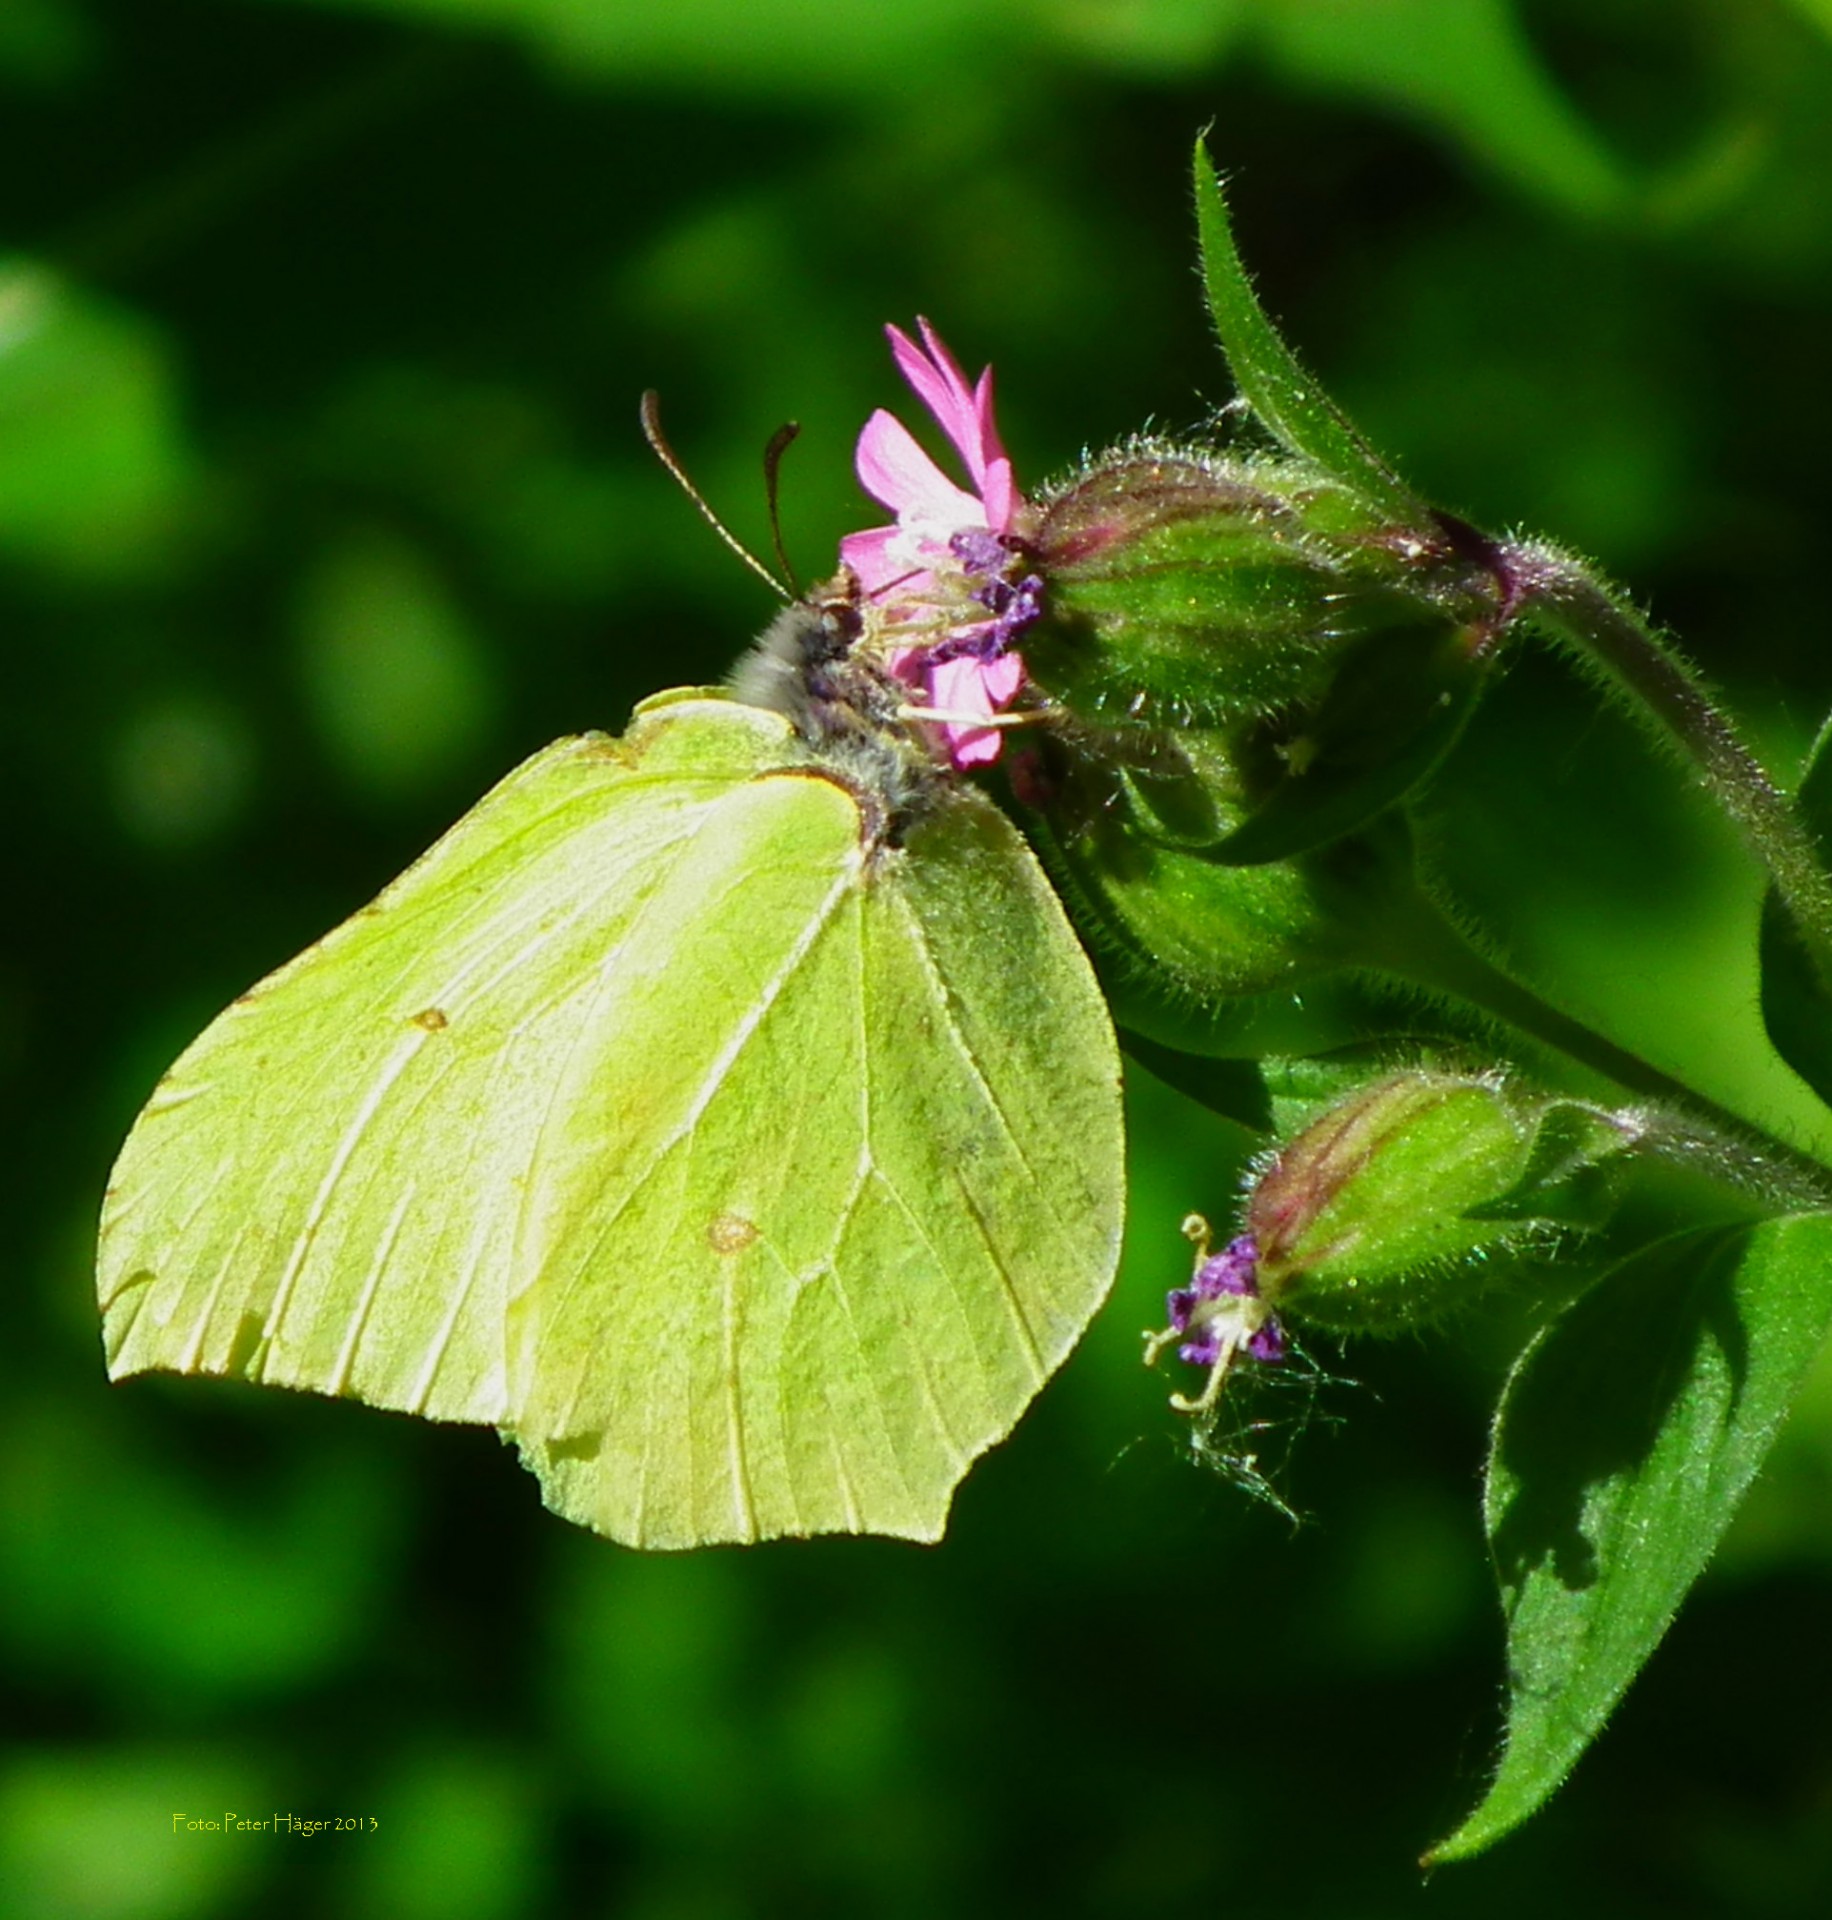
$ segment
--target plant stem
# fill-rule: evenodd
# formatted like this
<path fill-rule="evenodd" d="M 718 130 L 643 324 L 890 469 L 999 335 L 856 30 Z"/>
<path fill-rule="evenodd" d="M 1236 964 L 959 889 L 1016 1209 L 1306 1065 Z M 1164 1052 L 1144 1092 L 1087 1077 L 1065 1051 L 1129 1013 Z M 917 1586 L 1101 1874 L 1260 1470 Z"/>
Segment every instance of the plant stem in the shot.
<path fill-rule="evenodd" d="M 1553 1006 L 1481 955 L 1420 891 L 1413 889 L 1393 898 L 1378 922 L 1366 928 L 1365 958 L 1408 981 L 1460 999 L 1630 1091 L 1666 1104 L 1677 1120 L 1696 1125 L 1664 1128 L 1669 1138 L 1706 1151 L 1734 1183 L 1759 1192 L 1786 1210 L 1832 1208 L 1832 1169 L 1702 1094 Z"/>
<path fill-rule="evenodd" d="M 1820 846 L 1787 797 L 1779 790 L 1699 677 L 1635 610 L 1575 560 L 1549 547 L 1526 545 L 1501 550 L 1519 615 L 1540 623 L 1577 650 L 1665 740 L 1679 748 L 1762 863 L 1795 924 L 1823 988 L 1832 994 L 1832 884 Z"/>

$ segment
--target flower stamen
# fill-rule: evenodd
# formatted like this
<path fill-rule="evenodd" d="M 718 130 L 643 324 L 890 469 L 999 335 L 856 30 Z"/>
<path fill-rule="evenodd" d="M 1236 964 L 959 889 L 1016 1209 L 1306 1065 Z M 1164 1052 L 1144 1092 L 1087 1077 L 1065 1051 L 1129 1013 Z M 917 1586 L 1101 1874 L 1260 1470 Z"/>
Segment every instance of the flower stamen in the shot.
<path fill-rule="evenodd" d="M 1240 1355 L 1267 1365 L 1283 1361 L 1287 1351 L 1284 1330 L 1258 1283 L 1259 1249 L 1251 1232 L 1235 1237 L 1220 1254 L 1210 1254 L 1211 1229 L 1203 1216 L 1191 1213 L 1181 1227 L 1196 1249 L 1191 1284 L 1167 1294 L 1167 1328 L 1145 1334 L 1144 1364 L 1153 1366 L 1164 1349 L 1174 1343 L 1183 1362 L 1208 1369 L 1200 1395 L 1172 1394 L 1172 1409 L 1191 1416 L 1207 1415 L 1217 1403 L 1236 1360 Z"/>

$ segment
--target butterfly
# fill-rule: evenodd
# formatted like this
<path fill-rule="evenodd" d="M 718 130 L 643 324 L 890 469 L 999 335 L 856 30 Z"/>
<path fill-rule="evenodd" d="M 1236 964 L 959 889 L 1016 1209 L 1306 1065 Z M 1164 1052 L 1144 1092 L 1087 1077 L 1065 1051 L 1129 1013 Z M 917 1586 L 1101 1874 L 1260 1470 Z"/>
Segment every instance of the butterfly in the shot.
<path fill-rule="evenodd" d="M 675 689 L 642 702 L 624 734 L 561 739 L 516 768 L 378 898 L 227 1007 L 161 1080 L 123 1147 L 104 1201 L 98 1283 L 110 1375 L 156 1370 L 228 1376 L 500 1429 L 558 1514 L 627 1544 L 658 1549 L 836 1531 L 937 1539 L 961 1477 L 1012 1425 L 1105 1299 L 1118 1257 L 1123 1178 L 1118 1056 L 1106 1005 L 1064 912 L 1020 833 L 905 714 L 908 692 L 863 653 L 844 590 L 785 607 L 728 689 Z"/>

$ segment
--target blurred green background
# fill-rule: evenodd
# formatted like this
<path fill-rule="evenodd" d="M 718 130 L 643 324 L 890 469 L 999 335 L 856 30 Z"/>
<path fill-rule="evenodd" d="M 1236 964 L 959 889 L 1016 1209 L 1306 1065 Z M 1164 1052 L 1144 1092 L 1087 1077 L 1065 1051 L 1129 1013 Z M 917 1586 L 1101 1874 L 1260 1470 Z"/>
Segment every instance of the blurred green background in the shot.
<path fill-rule="evenodd" d="M 93 1216 L 112 1152 L 159 1070 L 220 1004 L 363 901 L 517 758 L 664 685 L 717 677 L 770 611 L 643 449 L 635 401 L 652 384 L 698 481 L 747 537 L 765 539 L 759 448 L 781 419 L 805 423 L 783 487 L 789 547 L 809 578 L 867 513 L 850 477 L 851 439 L 871 406 L 899 403 L 879 326 L 926 312 L 969 363 L 998 365 L 1006 439 L 1029 482 L 1141 424 L 1190 427 L 1228 395 L 1194 285 L 1187 145 L 1207 122 L 1262 289 L 1310 359 L 1421 487 L 1479 520 L 1557 535 L 1635 582 L 1788 766 L 1832 699 L 1823 567 L 1832 520 L 1832 2 L 1775 0 L 7 0 L 0 12 L 0 1091 L 8 1121 L 0 1174 L 0 1905 L 29 1917 L 383 1916 L 1112 1915 L 1821 1915 L 1832 1910 L 1832 1372 L 1825 1376 L 1676 1631 L 1561 1801 L 1499 1853 L 1421 1886 L 1411 1858 L 1474 1800 L 1495 1738 L 1502 1648 L 1476 1517 L 1479 1462 L 1508 1328 L 1352 1353 L 1299 1436 L 1284 1489 L 1314 1519 L 1299 1532 L 1188 1461 L 1136 1341 L 1187 1260 L 1175 1224 L 1190 1205 L 1226 1213 L 1245 1142 L 1138 1075 L 1132 1244 L 1113 1306 L 1010 1443 L 972 1475 L 942 1548 L 836 1541 L 645 1560 L 554 1522 L 493 1436 L 214 1382 L 104 1384 L 88 1275 Z M 1437 800 L 1438 857 L 1553 995 L 1765 1120 L 1801 1122 L 1799 1089 L 1761 1064 L 1749 946 L 1756 885 L 1734 847 L 1562 669 L 1525 660 L 1482 715 Z M 361 1835 L 173 1834 L 172 1814 L 376 1818 Z"/>

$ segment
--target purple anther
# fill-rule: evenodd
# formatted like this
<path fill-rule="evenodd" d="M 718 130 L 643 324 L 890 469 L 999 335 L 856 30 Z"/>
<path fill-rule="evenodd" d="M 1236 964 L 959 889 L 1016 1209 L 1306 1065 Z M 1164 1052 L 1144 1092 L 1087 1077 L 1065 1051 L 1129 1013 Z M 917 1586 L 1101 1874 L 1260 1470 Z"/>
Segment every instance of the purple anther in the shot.
<path fill-rule="evenodd" d="M 1237 1237 L 1220 1253 L 1204 1261 L 1193 1276 L 1192 1287 L 1195 1298 L 1213 1298 L 1221 1295 L 1258 1296 L 1257 1278 L 1258 1248 L 1252 1234 L 1244 1234 Z"/>
<path fill-rule="evenodd" d="M 1282 1361 L 1288 1352 L 1285 1332 L 1261 1294 L 1257 1277 L 1259 1250 L 1252 1233 L 1238 1235 L 1220 1253 L 1201 1259 L 1188 1286 L 1171 1290 L 1166 1296 L 1167 1331 L 1148 1337 L 1148 1356 L 1153 1356 L 1175 1336 L 1184 1336 L 1176 1351 L 1183 1362 L 1212 1371 L 1204 1407 L 1211 1403 L 1220 1385 L 1223 1370 L 1237 1354 L 1271 1365 Z"/>
<path fill-rule="evenodd" d="M 1042 610 L 1043 581 L 1033 573 L 1014 583 L 996 577 L 973 591 L 972 597 L 995 615 L 993 635 L 1001 652 L 1040 617 Z"/>
<path fill-rule="evenodd" d="M 1002 657 L 1008 649 L 998 621 L 976 623 L 968 628 L 960 629 L 925 650 L 922 657 L 927 665 L 936 665 L 966 657 L 986 665 Z"/>
<path fill-rule="evenodd" d="M 969 574 L 1000 575 L 1011 560 L 1011 550 L 1002 537 L 986 528 L 967 527 L 952 533 L 947 542 L 949 550 Z"/>
<path fill-rule="evenodd" d="M 1270 1316 L 1251 1336 L 1246 1349 L 1253 1359 L 1268 1364 L 1277 1364 L 1285 1360 L 1288 1351 L 1285 1333 L 1278 1319 Z"/>

